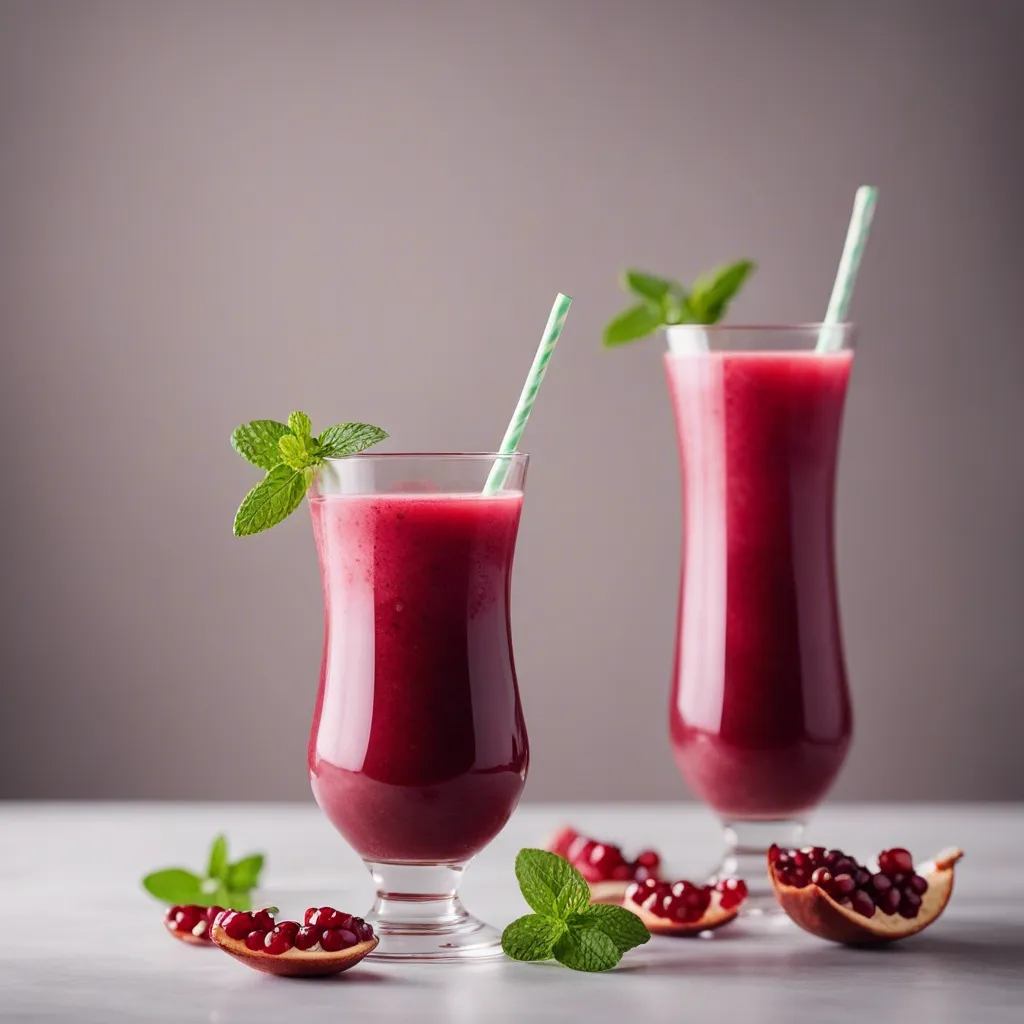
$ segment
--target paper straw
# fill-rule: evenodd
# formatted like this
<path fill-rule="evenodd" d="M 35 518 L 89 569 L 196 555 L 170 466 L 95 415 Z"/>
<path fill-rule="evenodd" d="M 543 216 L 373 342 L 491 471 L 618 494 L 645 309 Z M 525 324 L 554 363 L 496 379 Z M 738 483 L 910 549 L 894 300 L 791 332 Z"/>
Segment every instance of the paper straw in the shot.
<path fill-rule="evenodd" d="M 562 330 L 572 299 L 560 292 L 556 298 L 522 392 L 499 449 L 500 454 L 507 455 L 516 451 L 546 372 L 547 367 Z M 484 494 L 494 494 L 502 487 L 508 472 L 509 459 L 497 459 L 489 474 L 484 489 Z"/>
<path fill-rule="evenodd" d="M 842 343 L 842 332 L 828 329 L 846 321 L 856 279 L 869 233 L 877 200 L 878 188 L 871 186 L 860 186 L 857 190 L 850 222 L 836 277 L 822 328 L 819 333 L 816 349 L 817 353 L 829 353 L 838 351 Z"/>

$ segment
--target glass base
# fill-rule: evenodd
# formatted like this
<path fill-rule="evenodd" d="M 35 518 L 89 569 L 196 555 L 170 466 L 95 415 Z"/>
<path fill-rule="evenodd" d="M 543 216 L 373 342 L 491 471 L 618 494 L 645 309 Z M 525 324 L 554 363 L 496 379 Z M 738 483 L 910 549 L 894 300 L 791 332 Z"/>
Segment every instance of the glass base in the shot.
<path fill-rule="evenodd" d="M 366 861 L 376 883 L 377 898 L 371 912 L 364 918 L 373 926 L 380 943 L 368 957 L 376 960 L 413 962 L 478 961 L 502 956 L 500 932 L 466 912 L 456 893 L 466 864 L 416 865 L 372 862 Z"/>
<path fill-rule="evenodd" d="M 742 916 L 764 916 L 784 913 L 775 898 L 767 868 L 767 850 L 773 843 L 785 848 L 798 848 L 804 829 L 804 822 L 799 820 L 775 820 L 771 821 L 733 821 L 724 823 L 726 850 L 724 857 L 711 876 L 711 883 L 727 878 L 740 878 L 747 884 L 748 895 L 740 912 Z"/>

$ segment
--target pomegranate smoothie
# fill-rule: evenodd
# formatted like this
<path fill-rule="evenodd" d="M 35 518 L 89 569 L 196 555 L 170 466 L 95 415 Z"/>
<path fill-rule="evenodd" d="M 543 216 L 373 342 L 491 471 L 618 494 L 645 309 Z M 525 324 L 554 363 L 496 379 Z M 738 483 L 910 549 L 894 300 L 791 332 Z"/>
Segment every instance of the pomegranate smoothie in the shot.
<path fill-rule="evenodd" d="M 312 493 L 309 500 L 321 567 L 325 604 L 325 635 L 321 675 L 308 754 L 312 790 L 320 807 L 342 835 L 366 861 L 412 864 L 463 863 L 498 835 L 518 803 L 525 782 L 528 746 L 512 655 L 509 612 L 510 575 L 522 504 L 522 492 L 476 493 Z"/>
<path fill-rule="evenodd" d="M 684 493 L 684 566 L 670 724 L 672 745 L 679 768 L 694 792 L 729 822 L 798 819 L 822 799 L 842 766 L 851 737 L 851 711 L 843 658 L 833 559 L 834 487 L 840 427 L 853 353 L 816 354 L 812 351 L 719 351 L 665 356 L 666 368 L 677 424 Z"/>

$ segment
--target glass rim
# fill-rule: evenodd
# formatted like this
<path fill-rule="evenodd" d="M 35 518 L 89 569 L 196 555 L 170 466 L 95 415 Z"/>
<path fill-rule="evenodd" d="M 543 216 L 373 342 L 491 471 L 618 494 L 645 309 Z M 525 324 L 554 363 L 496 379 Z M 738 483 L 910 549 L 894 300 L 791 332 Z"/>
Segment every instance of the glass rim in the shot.
<path fill-rule="evenodd" d="M 856 329 L 856 321 L 841 321 L 834 324 L 828 324 L 824 322 L 810 322 L 783 324 L 720 324 L 703 325 L 699 324 L 682 324 L 664 325 L 665 331 L 693 331 L 703 333 L 747 332 L 752 331 L 778 332 L 819 331 L 825 328 L 836 330 L 851 331 Z"/>
<path fill-rule="evenodd" d="M 368 461 L 372 460 L 407 459 L 453 459 L 457 460 L 468 459 L 486 459 L 492 461 L 499 459 L 513 460 L 518 459 L 526 460 L 530 458 L 529 453 L 518 451 L 509 453 L 483 452 L 362 452 L 349 455 L 334 457 L 325 457 L 324 461 L 330 463 L 340 463 L 355 460 Z"/>

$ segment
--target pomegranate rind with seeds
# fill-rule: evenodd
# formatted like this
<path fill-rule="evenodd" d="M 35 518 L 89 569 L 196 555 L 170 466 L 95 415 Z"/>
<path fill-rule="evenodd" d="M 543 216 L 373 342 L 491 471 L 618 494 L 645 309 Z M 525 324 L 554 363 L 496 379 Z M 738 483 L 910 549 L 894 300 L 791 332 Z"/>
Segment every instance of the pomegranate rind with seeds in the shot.
<path fill-rule="evenodd" d="M 376 937 L 336 952 L 312 951 L 301 951 L 294 947 L 281 954 L 273 954 L 247 948 L 245 939 L 231 939 L 219 924 L 214 924 L 211 933 L 212 940 L 220 948 L 237 960 L 258 971 L 277 976 L 304 977 L 328 976 L 341 973 L 355 966 L 376 948 L 380 940 Z"/>
<path fill-rule="evenodd" d="M 927 863 L 921 865 L 916 871 L 929 882 L 916 917 L 908 919 L 896 914 L 886 914 L 879 909 L 870 919 L 840 904 L 818 885 L 811 883 L 800 889 L 780 882 L 770 858 L 768 865 L 772 887 L 780 906 L 793 921 L 809 933 L 834 942 L 850 945 L 875 945 L 899 940 L 920 932 L 937 919 L 948 904 L 954 886 L 954 865 L 964 855 L 959 848 L 948 848 Z"/>
<path fill-rule="evenodd" d="M 591 894 L 591 902 L 596 903 L 616 905 L 624 905 L 627 889 L 637 877 L 631 877 L 624 879 L 609 879 L 601 880 L 587 879 Z M 543 848 L 573 863 L 570 855 L 570 848 L 578 839 L 584 839 L 602 846 L 611 847 L 615 844 L 605 843 L 583 835 L 570 826 L 565 825 L 553 834 L 543 846 Z M 660 865 L 646 872 L 646 876 L 661 880 Z"/>
<path fill-rule="evenodd" d="M 210 927 L 211 916 L 222 911 L 221 907 L 201 907 L 197 905 L 177 905 L 169 908 L 164 919 L 165 927 L 172 937 L 187 944 L 199 946 L 211 946 Z M 173 920 L 175 912 L 183 910 L 195 910 L 200 912 L 202 916 L 199 922 L 206 925 L 201 934 L 197 936 L 192 930 L 180 930 L 176 928 Z"/>
<path fill-rule="evenodd" d="M 622 906 L 640 918 L 652 934 L 680 937 L 693 937 L 705 932 L 712 931 L 730 923 L 738 916 L 742 903 L 728 909 L 722 908 L 719 893 L 713 893 L 710 904 L 701 918 L 693 922 L 675 922 L 651 913 L 630 899 L 624 899 Z"/>

